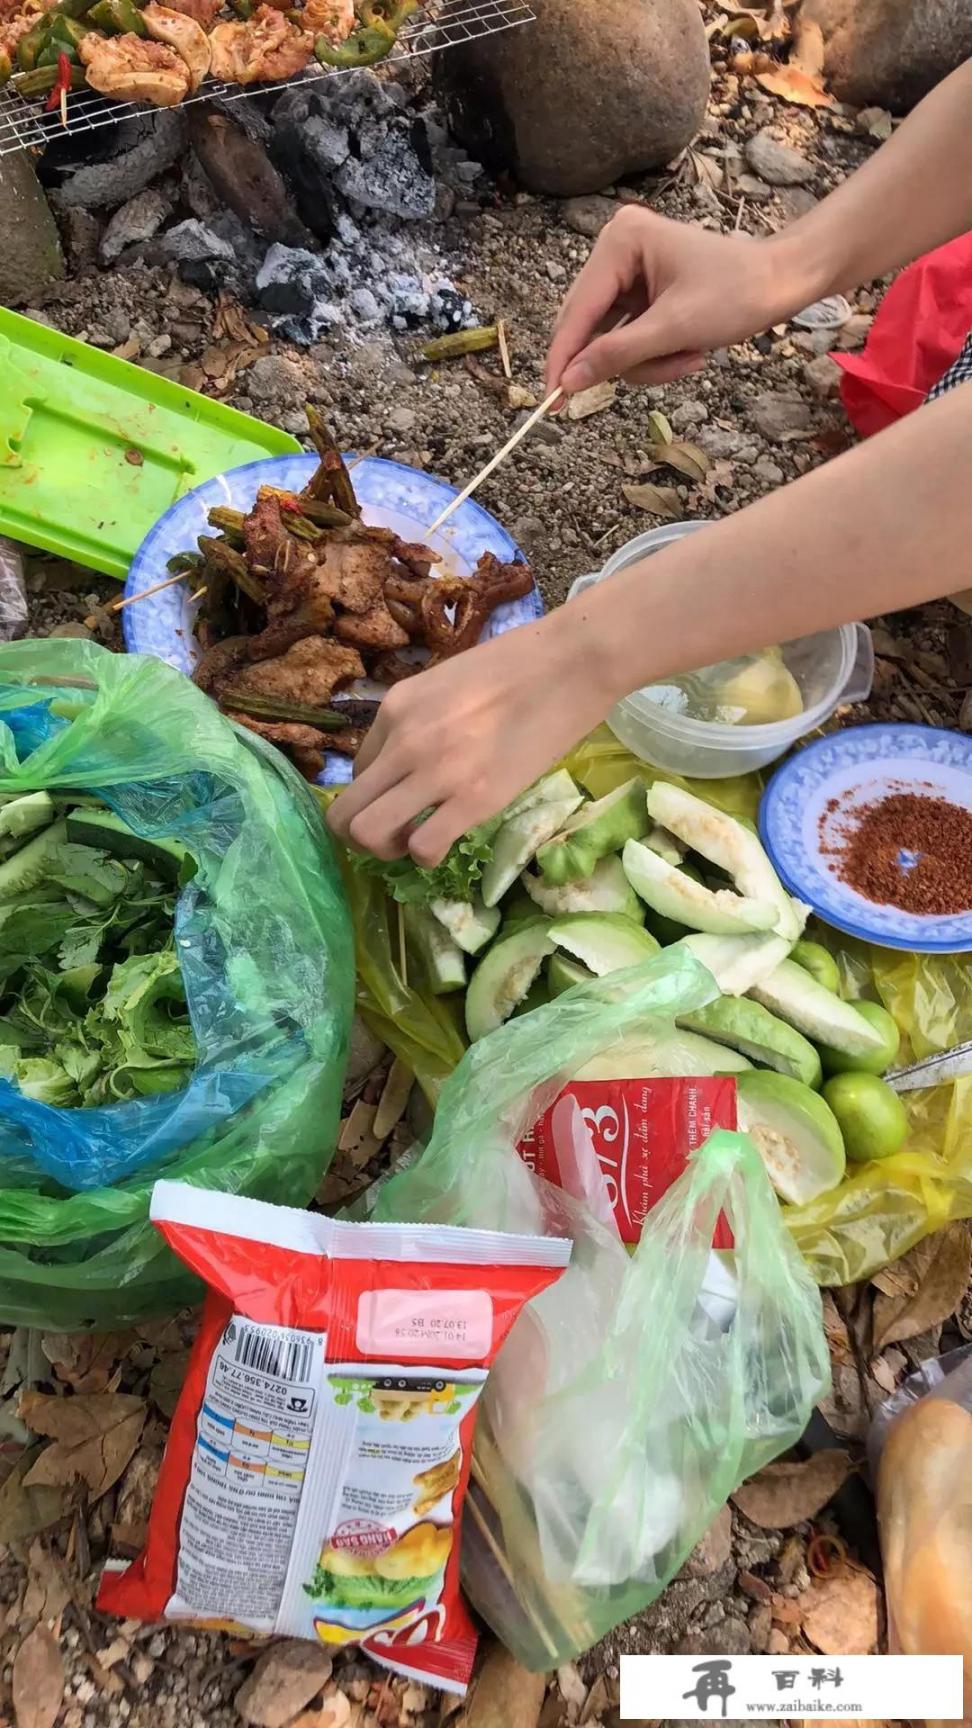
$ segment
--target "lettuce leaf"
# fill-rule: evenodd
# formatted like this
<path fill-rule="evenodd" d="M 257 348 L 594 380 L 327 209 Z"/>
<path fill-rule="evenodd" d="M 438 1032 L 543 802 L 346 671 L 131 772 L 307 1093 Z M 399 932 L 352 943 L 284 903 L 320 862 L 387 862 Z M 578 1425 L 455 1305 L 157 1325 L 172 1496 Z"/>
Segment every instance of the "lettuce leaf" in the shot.
<path fill-rule="evenodd" d="M 437 898 L 466 902 L 472 900 L 486 866 L 492 858 L 492 843 L 503 818 L 497 817 L 472 829 L 458 840 L 441 863 L 430 869 L 420 866 L 410 857 L 389 861 L 379 859 L 370 854 L 350 851 L 348 856 L 354 868 L 365 874 L 379 877 L 391 897 L 403 904 L 427 905 Z"/>

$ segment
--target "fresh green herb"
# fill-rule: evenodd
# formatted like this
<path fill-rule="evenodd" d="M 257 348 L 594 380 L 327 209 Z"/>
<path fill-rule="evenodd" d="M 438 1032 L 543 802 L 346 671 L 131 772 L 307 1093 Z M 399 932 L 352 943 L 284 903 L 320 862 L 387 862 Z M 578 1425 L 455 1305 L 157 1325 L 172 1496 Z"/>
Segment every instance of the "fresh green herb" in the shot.
<path fill-rule="evenodd" d="M 21 822 L 21 847 L 6 862 L 0 884 L 0 1074 L 29 1098 L 59 1107 L 76 1108 L 169 1091 L 186 1084 L 197 1054 L 172 932 L 175 906 L 174 859 L 158 845 L 141 841 L 106 810 L 79 823 L 79 831 L 107 848 L 73 839 L 70 809 L 65 822 L 49 801 L 49 826 L 34 831 L 31 816 Z M 78 796 L 77 810 L 91 811 L 92 799 Z M 72 802 L 58 795 L 58 811 Z"/>
<path fill-rule="evenodd" d="M 470 902 L 492 854 L 492 843 L 502 819 L 495 818 L 470 830 L 455 843 L 443 861 L 432 869 L 423 868 L 408 857 L 388 862 L 363 853 L 349 853 L 353 866 L 365 874 L 379 877 L 392 897 L 403 904 L 428 905 L 435 899 Z"/>

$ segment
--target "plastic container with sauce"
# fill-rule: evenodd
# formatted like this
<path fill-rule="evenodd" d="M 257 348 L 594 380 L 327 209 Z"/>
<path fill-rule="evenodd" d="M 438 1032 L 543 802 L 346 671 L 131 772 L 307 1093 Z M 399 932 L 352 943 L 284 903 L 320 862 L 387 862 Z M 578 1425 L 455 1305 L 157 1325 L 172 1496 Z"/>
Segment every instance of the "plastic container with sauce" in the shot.
<path fill-rule="evenodd" d="M 871 689 L 874 664 L 873 645 L 866 624 L 840 626 L 782 645 L 782 659 L 799 687 L 804 709 L 793 717 L 764 724 L 732 724 L 689 717 L 654 698 L 652 686 L 637 690 L 617 704 L 607 719 L 612 731 L 636 756 L 663 771 L 691 778 L 719 778 L 736 776 L 765 767 L 829 719 L 839 705 L 866 701 Z M 686 535 L 711 525 L 703 521 L 686 521 L 646 532 L 618 549 L 599 573 L 581 577 L 571 586 L 570 599 L 645 557 L 666 549 Z"/>

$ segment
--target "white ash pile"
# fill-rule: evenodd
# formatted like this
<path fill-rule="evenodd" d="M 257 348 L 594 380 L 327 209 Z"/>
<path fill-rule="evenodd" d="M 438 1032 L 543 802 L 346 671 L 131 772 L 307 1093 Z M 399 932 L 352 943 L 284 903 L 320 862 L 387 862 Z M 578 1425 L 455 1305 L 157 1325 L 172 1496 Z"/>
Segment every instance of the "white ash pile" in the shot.
<path fill-rule="evenodd" d="M 365 333 L 382 327 L 443 333 L 477 325 L 477 312 L 451 279 L 454 264 L 442 247 L 441 224 L 459 196 L 468 199 L 483 170 L 453 145 L 434 111 L 418 109 L 401 85 L 358 71 L 293 87 L 274 98 L 208 105 L 188 114 L 138 117 L 93 142 L 70 140 L 48 152 L 43 171 L 73 250 L 87 249 L 86 261 L 124 270 L 142 265 L 172 264 L 184 281 L 213 293 L 223 288 L 264 313 L 272 328 L 289 341 L 309 346 L 335 327 Z M 155 132 L 161 149 L 153 160 Z"/>

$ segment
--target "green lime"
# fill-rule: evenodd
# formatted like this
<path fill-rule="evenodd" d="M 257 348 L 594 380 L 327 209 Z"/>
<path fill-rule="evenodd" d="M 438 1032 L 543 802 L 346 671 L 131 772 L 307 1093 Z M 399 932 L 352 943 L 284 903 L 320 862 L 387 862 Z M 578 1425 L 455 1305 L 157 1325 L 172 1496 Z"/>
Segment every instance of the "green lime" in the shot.
<path fill-rule="evenodd" d="M 908 1118 L 900 1098 L 887 1083 L 877 1076 L 860 1072 L 843 1072 L 826 1081 L 822 1095 L 837 1119 L 843 1136 L 847 1158 L 855 1162 L 863 1162 L 890 1157 L 901 1149 L 908 1133 Z"/>
<path fill-rule="evenodd" d="M 895 1062 L 899 1052 L 900 1034 L 894 1018 L 882 1005 L 862 1000 L 854 1003 L 854 1007 L 882 1038 L 880 1048 L 864 1056 L 853 1057 L 824 1045 L 818 1046 L 824 1070 L 828 1075 L 849 1072 L 882 1076 Z"/>
<path fill-rule="evenodd" d="M 812 976 L 816 981 L 835 994 L 840 994 L 840 975 L 838 966 L 831 953 L 822 945 L 813 941 L 801 939 L 793 949 L 790 958 Z"/>

